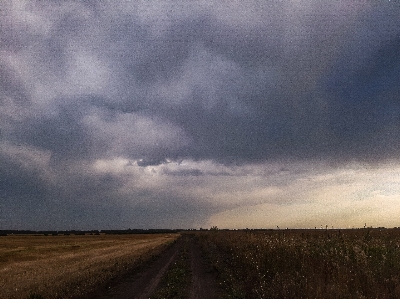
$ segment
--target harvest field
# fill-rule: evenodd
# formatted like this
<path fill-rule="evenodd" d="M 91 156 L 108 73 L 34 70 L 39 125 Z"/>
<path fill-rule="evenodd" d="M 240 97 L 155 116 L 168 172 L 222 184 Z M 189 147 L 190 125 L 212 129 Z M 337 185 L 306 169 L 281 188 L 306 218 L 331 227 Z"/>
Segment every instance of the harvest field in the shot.
<path fill-rule="evenodd" d="M 114 276 L 128 271 L 143 261 L 148 259 L 164 250 L 166 246 L 178 238 L 179 234 L 143 234 L 135 235 L 126 235 L 44 236 L 0 236 L 0 298 L 19 298 L 24 299 L 38 295 L 44 298 L 75 298 L 83 295 L 102 283 L 109 281 Z"/>
<path fill-rule="evenodd" d="M 196 234 L 213 268 L 217 272 L 218 282 L 222 292 L 221 298 L 400 298 L 400 229 L 321 230 L 227 231 L 212 231 Z"/>
<path fill-rule="evenodd" d="M 75 236 L 12 236 L 0 237 L 0 298 L 44 299 L 57 298 L 143 298 L 209 298 L 245 298 L 249 299 L 272 298 L 400 298 L 400 229 L 365 229 L 346 230 L 249 230 L 233 231 L 219 230 L 183 232 L 179 234 Z M 120 273 L 132 273 L 141 279 L 123 278 Z M 152 263 L 140 263 L 160 253 L 160 257 Z M 122 279 L 111 280 L 115 275 Z"/>

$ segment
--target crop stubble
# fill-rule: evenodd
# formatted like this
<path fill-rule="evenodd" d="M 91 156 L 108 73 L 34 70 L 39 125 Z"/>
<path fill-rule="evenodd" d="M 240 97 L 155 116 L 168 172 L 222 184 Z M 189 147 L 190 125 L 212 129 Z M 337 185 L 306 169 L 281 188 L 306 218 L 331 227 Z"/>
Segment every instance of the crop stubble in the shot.
<path fill-rule="evenodd" d="M 158 234 L 156 235 L 120 235 L 52 236 L 6 236 L 0 237 L 0 286 L 0 298 L 7 298 L 14 299 L 25 298 L 33 293 L 39 294 L 46 298 L 75 298 L 83 295 L 100 284 L 107 281 L 114 276 L 130 270 L 141 261 L 149 259 L 163 250 L 166 245 L 174 241 L 180 235 Z"/>

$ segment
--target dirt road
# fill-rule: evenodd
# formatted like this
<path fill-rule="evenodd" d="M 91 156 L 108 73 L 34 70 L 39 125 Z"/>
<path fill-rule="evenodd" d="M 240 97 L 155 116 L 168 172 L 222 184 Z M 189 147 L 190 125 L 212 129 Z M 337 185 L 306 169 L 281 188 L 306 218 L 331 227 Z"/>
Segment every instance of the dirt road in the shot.
<path fill-rule="evenodd" d="M 169 267 L 176 259 L 180 250 L 185 242 L 189 245 L 190 269 L 192 276 L 189 295 L 189 299 L 200 299 L 204 298 L 211 299 L 216 298 L 216 291 L 215 276 L 208 268 L 202 256 L 201 250 L 194 237 L 189 235 L 183 235 L 176 243 L 166 250 L 157 258 L 151 263 L 138 270 L 138 272 L 117 281 L 113 281 L 106 287 L 98 291 L 92 298 L 107 299 L 139 299 L 150 298 L 156 289 L 165 273 Z"/>
<path fill-rule="evenodd" d="M 202 298 L 212 299 L 217 298 L 216 291 L 215 275 L 210 271 L 208 266 L 202 254 L 200 247 L 194 238 L 190 238 L 190 250 L 191 264 L 192 280 L 189 299 L 204 299 Z"/>

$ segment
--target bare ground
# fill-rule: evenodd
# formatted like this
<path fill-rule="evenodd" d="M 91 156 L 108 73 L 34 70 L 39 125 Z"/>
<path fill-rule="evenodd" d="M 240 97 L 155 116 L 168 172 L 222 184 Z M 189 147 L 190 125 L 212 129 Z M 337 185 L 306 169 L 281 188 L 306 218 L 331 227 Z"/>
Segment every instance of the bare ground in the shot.
<path fill-rule="evenodd" d="M 200 247 L 194 238 L 191 238 L 190 251 L 191 260 L 192 282 L 189 299 L 200 299 L 204 298 L 211 299 L 217 298 L 215 278 L 215 274 L 211 270 L 207 264 L 202 254 Z"/>
<path fill-rule="evenodd" d="M 190 289 L 189 299 L 212 299 L 217 298 L 215 275 L 209 269 L 202 255 L 201 250 L 194 237 L 189 235 L 185 235 L 172 246 L 166 250 L 155 260 L 150 264 L 144 265 L 141 269 L 134 273 L 117 281 L 113 281 L 104 288 L 98 290 L 91 298 L 106 299 L 128 299 L 132 298 L 136 299 L 150 298 L 156 289 L 169 266 L 173 263 L 177 256 L 181 247 L 183 246 L 184 238 L 189 242 L 190 256 L 190 262 L 192 277 Z"/>
<path fill-rule="evenodd" d="M 140 299 L 145 298 L 149 298 L 155 290 L 168 267 L 174 260 L 182 244 L 182 240 L 178 240 L 175 244 L 163 252 L 152 263 L 144 265 L 134 273 L 131 274 L 121 279 L 112 281 L 106 286 L 91 296 L 92 299 L 107 299 L 111 298 L 115 299 L 136 298 Z"/>

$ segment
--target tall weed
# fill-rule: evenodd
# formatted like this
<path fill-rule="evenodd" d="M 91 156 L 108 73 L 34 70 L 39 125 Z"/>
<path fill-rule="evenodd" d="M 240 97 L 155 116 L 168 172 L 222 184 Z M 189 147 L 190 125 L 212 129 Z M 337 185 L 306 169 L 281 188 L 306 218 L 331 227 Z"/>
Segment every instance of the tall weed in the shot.
<path fill-rule="evenodd" d="M 302 230 L 268 231 L 224 231 L 202 232 L 197 235 L 213 266 L 217 270 L 219 277 L 219 283 L 225 294 L 225 298 L 400 298 L 400 231 L 396 229 L 374 230 L 362 229 L 358 230 Z"/>

